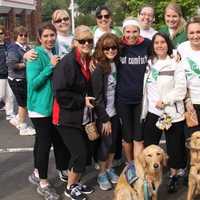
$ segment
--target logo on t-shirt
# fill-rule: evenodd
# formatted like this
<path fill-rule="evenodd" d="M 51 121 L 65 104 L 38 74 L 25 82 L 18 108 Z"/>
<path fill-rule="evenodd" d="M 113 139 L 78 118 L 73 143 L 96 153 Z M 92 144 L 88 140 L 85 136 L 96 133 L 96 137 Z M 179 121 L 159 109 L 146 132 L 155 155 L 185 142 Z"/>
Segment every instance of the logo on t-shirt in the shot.
<path fill-rule="evenodd" d="M 196 77 L 200 78 L 200 67 L 196 62 L 189 58 L 187 58 L 188 63 L 190 67 L 190 69 L 188 70 L 186 70 L 187 77 L 190 79 L 193 77 L 191 76 L 198 76 Z"/>

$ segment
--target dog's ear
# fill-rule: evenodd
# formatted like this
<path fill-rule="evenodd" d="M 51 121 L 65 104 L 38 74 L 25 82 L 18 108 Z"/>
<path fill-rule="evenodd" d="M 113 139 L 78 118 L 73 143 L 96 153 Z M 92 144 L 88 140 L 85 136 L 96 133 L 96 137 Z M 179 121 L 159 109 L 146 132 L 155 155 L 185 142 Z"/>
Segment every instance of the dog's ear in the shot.
<path fill-rule="evenodd" d="M 168 156 L 163 150 L 163 155 L 162 153 L 163 157 L 162 160 L 162 164 L 163 166 L 167 166 Z"/>
<path fill-rule="evenodd" d="M 143 168 L 143 169 L 146 168 L 147 163 L 146 162 L 144 154 L 144 152 L 141 152 L 137 157 L 137 159 Z"/>

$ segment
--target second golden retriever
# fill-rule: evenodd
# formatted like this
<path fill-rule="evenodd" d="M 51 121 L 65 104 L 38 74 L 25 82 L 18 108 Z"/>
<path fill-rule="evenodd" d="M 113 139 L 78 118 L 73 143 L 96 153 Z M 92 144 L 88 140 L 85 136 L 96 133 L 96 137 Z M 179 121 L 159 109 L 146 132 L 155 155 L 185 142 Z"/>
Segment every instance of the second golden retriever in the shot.
<path fill-rule="evenodd" d="M 200 131 L 195 131 L 189 139 L 189 146 L 188 144 L 190 151 L 190 169 L 188 183 L 188 189 L 187 200 L 191 200 L 198 194 L 200 194 Z"/>
<path fill-rule="evenodd" d="M 151 194 L 152 200 L 156 200 L 157 198 L 157 191 L 161 183 L 162 179 L 162 170 L 164 165 L 166 165 L 167 156 L 164 151 L 163 149 L 156 145 L 151 145 L 147 147 L 143 150 L 143 151 L 135 160 L 136 176 L 137 174 L 138 179 L 131 185 L 127 182 L 125 174 L 126 168 L 123 171 L 120 176 L 116 187 L 114 193 L 114 200 L 144 200 L 144 185 L 147 180 L 149 193 Z"/>

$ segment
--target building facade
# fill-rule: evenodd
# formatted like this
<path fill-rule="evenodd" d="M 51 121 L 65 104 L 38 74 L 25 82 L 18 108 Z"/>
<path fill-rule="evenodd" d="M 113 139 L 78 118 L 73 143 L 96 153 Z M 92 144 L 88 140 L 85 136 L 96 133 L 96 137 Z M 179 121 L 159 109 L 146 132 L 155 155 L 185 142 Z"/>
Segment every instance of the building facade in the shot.
<path fill-rule="evenodd" d="M 41 0 L 0 0 L 0 24 L 3 24 L 8 32 L 10 37 L 12 38 L 13 31 L 16 26 L 22 25 L 26 27 L 29 31 L 31 37 L 34 38 L 36 34 L 37 27 L 41 22 Z"/>

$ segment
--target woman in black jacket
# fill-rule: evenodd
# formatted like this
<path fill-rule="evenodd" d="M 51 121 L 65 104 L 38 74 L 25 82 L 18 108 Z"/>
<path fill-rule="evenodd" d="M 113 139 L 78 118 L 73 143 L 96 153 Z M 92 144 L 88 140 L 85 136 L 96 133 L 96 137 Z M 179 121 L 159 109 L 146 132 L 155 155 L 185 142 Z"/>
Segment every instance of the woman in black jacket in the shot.
<path fill-rule="evenodd" d="M 80 184 L 80 175 L 84 170 L 86 163 L 87 154 L 87 150 L 84 130 L 83 126 L 87 121 L 87 108 L 93 108 L 93 107 L 90 101 L 95 98 L 87 96 L 89 93 L 90 73 L 89 69 L 90 55 L 93 45 L 93 36 L 88 26 L 81 25 L 76 28 L 75 33 L 74 44 L 75 48 L 68 54 L 63 58 L 57 66 L 54 71 L 53 78 L 53 86 L 55 98 L 54 106 L 53 111 L 53 122 L 57 125 L 59 133 L 62 138 L 64 143 L 70 152 L 71 158 L 69 162 L 68 171 L 68 183 L 64 194 L 72 199 L 84 200 L 88 198 L 85 194 L 93 193 L 93 190 L 87 186 Z"/>
<path fill-rule="evenodd" d="M 95 98 L 95 110 L 97 115 L 97 119 L 99 126 L 99 131 L 101 135 L 100 142 L 98 149 L 98 159 L 100 162 L 100 171 L 97 179 L 100 189 L 104 190 L 108 190 L 112 188 L 111 183 L 115 184 L 118 180 L 118 177 L 115 173 L 112 167 L 112 163 L 116 149 L 117 139 L 120 129 L 120 125 L 119 120 L 116 113 L 115 104 L 115 100 L 116 76 L 117 71 L 116 66 L 116 62 L 119 56 L 119 42 L 117 36 L 111 33 L 105 33 L 98 41 L 94 53 L 94 57 L 97 62 L 96 66 L 92 74 L 92 79 L 91 77 L 92 84 L 92 88 L 93 94 Z"/>

